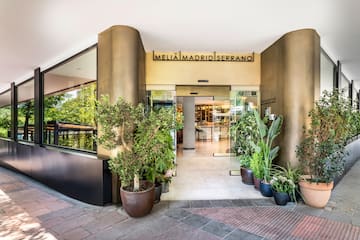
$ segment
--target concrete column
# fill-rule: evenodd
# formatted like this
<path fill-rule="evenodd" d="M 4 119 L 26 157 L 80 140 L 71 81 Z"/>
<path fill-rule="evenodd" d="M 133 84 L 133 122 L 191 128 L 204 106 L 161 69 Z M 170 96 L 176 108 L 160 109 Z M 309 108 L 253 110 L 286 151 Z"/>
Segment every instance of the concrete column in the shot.
<path fill-rule="evenodd" d="M 114 26 L 98 34 L 98 99 L 103 95 L 108 95 L 112 104 L 120 97 L 131 103 L 136 104 L 145 100 L 145 53 L 139 33 L 136 29 L 126 26 Z M 119 202 L 119 182 L 117 177 L 113 175 L 112 186 L 112 198 L 114 203 Z M 98 157 L 103 158 L 111 157 L 116 151 L 110 152 L 98 145 L 97 150 Z M 101 134 L 101 126 L 98 126 L 98 133 Z"/>
<path fill-rule="evenodd" d="M 184 119 L 183 140 L 183 148 L 186 149 L 195 149 L 195 101 L 194 97 L 184 97 L 183 104 Z"/>
<path fill-rule="evenodd" d="M 275 114 L 284 116 L 284 122 L 281 134 L 277 140 L 280 147 L 279 163 L 286 166 L 287 161 L 294 166 L 298 164 L 295 151 L 297 146 L 303 138 L 303 126 L 308 127 L 310 122 L 308 117 L 308 113 L 314 106 L 314 102 L 319 98 L 320 92 L 320 39 L 318 34 L 313 29 L 304 29 L 285 34 L 261 54 L 261 71 L 262 75 L 261 84 L 262 110 L 269 106 Z"/>

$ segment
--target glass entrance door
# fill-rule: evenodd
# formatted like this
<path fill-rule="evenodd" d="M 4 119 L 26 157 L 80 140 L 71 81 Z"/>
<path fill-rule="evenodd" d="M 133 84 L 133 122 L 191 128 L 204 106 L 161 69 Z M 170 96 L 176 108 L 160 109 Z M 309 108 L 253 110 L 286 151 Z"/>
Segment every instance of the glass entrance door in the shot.
<path fill-rule="evenodd" d="M 236 89 L 232 88 L 230 95 L 230 123 L 231 127 L 230 136 L 230 144 L 231 152 L 235 154 L 239 151 L 236 148 L 236 134 L 233 126 L 235 126 L 237 121 L 241 118 L 244 113 L 250 111 L 255 111 L 253 110 L 260 111 L 260 99 L 258 90 L 240 89 Z"/>

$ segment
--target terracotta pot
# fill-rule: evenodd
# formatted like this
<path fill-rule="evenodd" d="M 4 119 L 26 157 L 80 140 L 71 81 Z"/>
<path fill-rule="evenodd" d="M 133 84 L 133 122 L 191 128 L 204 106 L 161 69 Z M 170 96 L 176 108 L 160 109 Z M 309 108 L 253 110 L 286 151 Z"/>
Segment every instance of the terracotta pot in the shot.
<path fill-rule="evenodd" d="M 329 183 L 315 183 L 302 180 L 302 181 L 299 182 L 300 189 L 304 202 L 308 205 L 312 207 L 318 208 L 322 208 L 325 207 L 330 198 L 331 194 L 331 191 L 333 187 L 333 182 Z"/>
<path fill-rule="evenodd" d="M 146 190 L 138 192 L 132 192 L 124 190 L 122 186 L 120 189 L 120 193 L 123 207 L 130 217 L 142 217 L 150 213 L 152 209 L 154 204 L 155 198 L 154 184 L 150 182 L 146 181 L 141 182 L 146 186 Z"/>
<path fill-rule="evenodd" d="M 256 190 L 260 190 L 260 185 L 261 179 L 257 178 L 254 176 L 253 178 L 254 186 Z"/>
<path fill-rule="evenodd" d="M 242 178 L 242 182 L 245 184 L 249 185 L 253 185 L 254 184 L 253 177 L 253 173 L 251 169 L 249 169 L 241 167 L 240 170 Z"/>

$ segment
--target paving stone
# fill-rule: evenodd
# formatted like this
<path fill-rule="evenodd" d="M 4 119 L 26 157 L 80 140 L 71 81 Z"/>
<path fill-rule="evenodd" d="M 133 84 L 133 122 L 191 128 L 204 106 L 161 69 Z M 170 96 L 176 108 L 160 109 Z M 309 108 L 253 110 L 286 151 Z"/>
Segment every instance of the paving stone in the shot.
<path fill-rule="evenodd" d="M 193 208 L 205 208 L 212 207 L 210 200 L 193 200 L 195 201 L 190 201 L 190 207 Z"/>
<path fill-rule="evenodd" d="M 168 204 L 169 208 L 190 208 L 190 201 L 184 200 L 182 201 L 168 201 L 169 205 Z"/>
<path fill-rule="evenodd" d="M 230 200 L 210 200 L 210 203 L 212 207 L 233 207 L 236 205 Z"/>
<path fill-rule="evenodd" d="M 164 214 L 167 216 L 175 219 L 179 219 L 179 220 L 184 218 L 191 214 L 190 212 L 186 211 L 183 209 L 173 208 L 175 209 L 170 209 Z"/>
<path fill-rule="evenodd" d="M 123 221 L 127 219 L 129 217 L 119 214 L 118 212 L 114 211 L 115 212 L 110 212 L 106 215 L 99 218 L 93 218 L 93 220 L 92 221 L 88 221 L 88 223 L 83 225 L 85 229 L 92 233 L 95 233 L 111 226 L 115 224 Z"/>
<path fill-rule="evenodd" d="M 218 240 L 219 238 L 207 232 L 203 231 L 199 229 L 195 229 L 192 227 L 186 224 L 180 223 L 180 224 L 175 226 L 171 228 L 167 231 L 161 234 L 156 236 L 157 237 L 153 239 L 160 240 L 186 240 L 190 239 L 203 240 Z M 146 239 L 150 239 L 152 238 L 148 238 Z"/>
<path fill-rule="evenodd" d="M 210 219 L 206 217 L 198 215 L 192 214 L 182 220 L 182 222 L 187 224 L 195 228 L 199 228 L 208 223 L 209 221 L 210 223 Z"/>
<path fill-rule="evenodd" d="M 268 198 L 264 199 L 258 199 L 254 200 L 256 206 L 274 206 L 276 205 L 273 200 L 273 198 Z"/>
<path fill-rule="evenodd" d="M 253 234 L 243 231 L 237 229 L 229 234 L 229 235 L 224 238 L 226 240 L 259 240 L 263 239 L 263 238 Z"/>
<path fill-rule="evenodd" d="M 210 222 L 203 226 L 201 229 L 205 231 L 220 237 L 224 237 L 225 236 L 234 230 L 234 228 L 230 226 L 223 223 L 218 222 L 214 221 L 210 221 Z"/>
<path fill-rule="evenodd" d="M 63 234 L 63 237 L 64 239 L 73 240 L 83 239 L 91 235 L 90 234 L 90 233 L 83 228 L 81 227 L 79 227 Z"/>
<path fill-rule="evenodd" d="M 234 199 L 236 200 L 232 200 L 232 202 L 234 205 L 235 206 L 239 207 L 254 206 L 256 205 L 254 200 L 250 199 Z"/>

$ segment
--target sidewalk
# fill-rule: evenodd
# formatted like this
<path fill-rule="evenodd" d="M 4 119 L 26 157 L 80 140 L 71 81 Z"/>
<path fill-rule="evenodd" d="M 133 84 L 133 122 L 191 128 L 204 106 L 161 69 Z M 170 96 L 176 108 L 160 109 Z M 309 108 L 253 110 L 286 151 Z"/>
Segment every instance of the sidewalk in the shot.
<path fill-rule="evenodd" d="M 302 204 L 289 204 L 284 207 L 279 207 L 274 204 L 272 199 L 220 200 L 190 201 L 162 201 L 154 206 L 152 213 L 144 218 L 136 219 L 130 218 L 120 207 L 114 206 L 97 207 L 80 202 L 62 195 L 24 176 L 0 167 L 0 239 L 147 239 L 225 239 L 229 240 L 234 239 L 360 239 L 360 189 L 358 185 L 360 178 L 360 160 L 354 166 L 338 185 L 333 192 L 331 200 L 325 209 L 314 209 Z"/>

